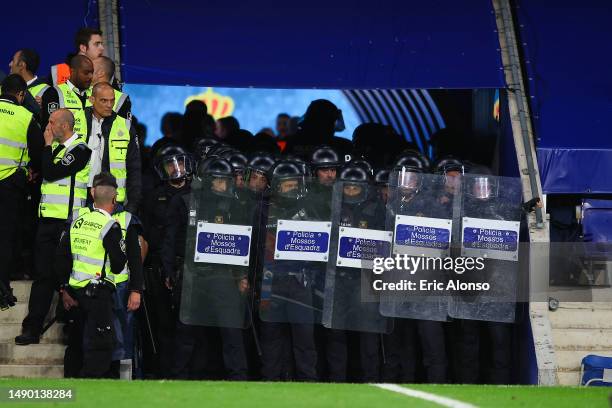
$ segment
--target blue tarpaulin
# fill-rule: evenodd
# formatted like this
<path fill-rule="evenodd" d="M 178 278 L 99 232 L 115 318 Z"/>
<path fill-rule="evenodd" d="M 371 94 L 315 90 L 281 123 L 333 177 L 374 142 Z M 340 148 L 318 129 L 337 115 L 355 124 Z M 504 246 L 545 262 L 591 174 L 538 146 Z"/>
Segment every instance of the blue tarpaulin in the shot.
<path fill-rule="evenodd" d="M 527 80 L 531 96 L 530 100 L 534 121 L 537 151 L 543 189 L 547 193 L 612 193 L 612 129 L 610 125 L 612 114 L 612 86 L 610 41 L 612 37 L 612 8 L 609 1 L 589 0 L 579 2 L 550 0 L 533 1 L 519 0 L 517 12 L 527 69 Z"/>
<path fill-rule="evenodd" d="M 126 0 L 121 2 L 122 46 L 124 81 L 135 83 L 236 87 L 365 89 L 376 88 L 490 88 L 503 86 L 499 46 L 491 0 L 460 2 L 449 0 L 435 0 L 426 2 L 342 0 L 333 1 L 315 0 L 301 3 L 273 0 L 255 2 L 239 1 L 230 2 L 183 0 L 170 1 L 160 0 Z"/>

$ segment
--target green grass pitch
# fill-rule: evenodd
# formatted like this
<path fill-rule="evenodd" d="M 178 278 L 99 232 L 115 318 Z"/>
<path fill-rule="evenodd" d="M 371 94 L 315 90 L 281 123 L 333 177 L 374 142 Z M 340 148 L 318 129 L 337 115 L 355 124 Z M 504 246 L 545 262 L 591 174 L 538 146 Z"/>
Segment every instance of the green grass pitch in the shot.
<path fill-rule="evenodd" d="M 401 407 L 439 407 L 443 405 L 364 384 L 280 383 L 245 382 L 175 381 L 141 381 L 49 379 L 0 379 L 2 393 L 0 405 L 8 407 L 40 407 L 52 405 L 63 407 L 79 407 L 83 406 L 113 408 L 127 407 L 134 408 L 173 407 L 187 408 L 194 407 L 259 407 L 274 408 L 278 407 L 297 408 L 330 407 L 344 408 Z M 610 388 L 600 388 L 509 386 L 445 385 L 420 385 L 405 385 L 412 390 L 417 390 L 480 407 L 578 407 L 583 408 L 610 407 Z M 22 389 L 26 388 L 47 389 L 68 388 L 74 389 L 74 400 L 54 403 L 40 402 L 6 402 L 7 389 Z"/>

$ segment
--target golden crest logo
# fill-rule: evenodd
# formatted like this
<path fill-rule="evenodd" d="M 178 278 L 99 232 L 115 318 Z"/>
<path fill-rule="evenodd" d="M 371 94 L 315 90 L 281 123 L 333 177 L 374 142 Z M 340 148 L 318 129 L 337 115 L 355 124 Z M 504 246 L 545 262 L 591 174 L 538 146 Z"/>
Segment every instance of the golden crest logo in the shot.
<path fill-rule="evenodd" d="M 217 215 L 219 216 L 215 216 L 215 223 L 221 224 L 225 223 L 224 222 L 223 216 Z"/>
<path fill-rule="evenodd" d="M 208 112 L 215 120 L 232 115 L 235 107 L 234 101 L 231 97 L 222 95 L 213 91 L 213 88 L 207 88 L 207 90 L 200 94 L 188 97 L 185 101 L 185 105 L 194 100 L 199 100 L 204 102 L 207 106 Z"/>
<path fill-rule="evenodd" d="M 359 223 L 359 228 L 366 229 L 368 228 L 368 222 L 363 220 L 362 219 Z"/>

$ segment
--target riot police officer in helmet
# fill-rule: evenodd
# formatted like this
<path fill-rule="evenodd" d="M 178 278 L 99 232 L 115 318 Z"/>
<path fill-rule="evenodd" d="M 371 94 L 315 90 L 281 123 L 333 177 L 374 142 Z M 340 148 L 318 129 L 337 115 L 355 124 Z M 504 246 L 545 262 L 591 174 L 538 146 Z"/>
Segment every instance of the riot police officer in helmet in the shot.
<path fill-rule="evenodd" d="M 275 261 L 274 252 L 278 220 L 308 220 L 310 216 L 309 211 L 303 204 L 306 194 L 305 178 L 299 165 L 291 161 L 284 160 L 277 163 L 271 171 L 270 201 L 266 226 L 266 248 L 259 305 L 259 313 L 261 321 L 262 377 L 266 380 L 282 380 L 284 366 L 282 348 L 287 345 L 292 348 L 293 363 L 295 367 L 295 379 L 302 381 L 317 381 L 316 365 L 317 354 L 314 342 L 314 327 L 315 319 L 313 305 L 313 278 L 300 261 Z"/>
<path fill-rule="evenodd" d="M 144 364 L 145 376 L 165 377 L 169 375 L 172 358 L 174 323 L 176 318 L 169 292 L 162 280 L 162 257 L 164 237 L 168 226 L 168 210 L 169 204 L 175 196 L 189 193 L 194 167 L 193 158 L 182 147 L 175 145 L 166 145 L 159 150 L 154 164 L 154 168 L 159 177 L 163 182 L 148 194 L 142 205 L 141 216 L 145 231 L 145 237 L 149 244 L 149 250 L 145 263 L 146 299 L 153 337 L 154 347 L 145 341 L 145 363 L 151 361 L 151 365 Z"/>

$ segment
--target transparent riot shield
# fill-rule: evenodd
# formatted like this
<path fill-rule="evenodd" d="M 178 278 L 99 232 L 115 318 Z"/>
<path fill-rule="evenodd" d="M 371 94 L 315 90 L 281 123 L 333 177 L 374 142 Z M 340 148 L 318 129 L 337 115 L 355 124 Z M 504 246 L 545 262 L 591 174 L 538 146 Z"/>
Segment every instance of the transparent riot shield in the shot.
<path fill-rule="evenodd" d="M 514 322 L 516 303 L 519 287 L 519 244 L 522 192 L 519 178 L 510 178 L 467 174 L 463 179 L 460 255 L 455 260 L 463 259 L 464 266 L 469 262 L 475 266 L 472 270 L 460 269 L 455 264 L 455 271 L 450 278 L 453 284 L 449 308 L 449 315 L 454 318 L 498 322 Z"/>
<path fill-rule="evenodd" d="M 452 179 L 445 176 L 410 172 L 404 170 L 393 172 L 390 176 L 390 189 L 387 207 L 387 228 L 394 232 L 392 254 L 395 261 L 392 268 L 384 272 L 383 280 L 389 284 L 382 292 L 380 311 L 384 316 L 436 321 L 446 321 L 448 317 L 448 298 L 445 288 L 447 284 L 453 226 L 453 210 L 457 208 L 460 202 L 460 179 Z"/>
<path fill-rule="evenodd" d="M 332 205 L 332 225 L 329 262 L 327 266 L 323 315 L 323 325 L 328 328 L 378 333 L 391 333 L 393 320 L 379 314 L 379 294 L 372 288 L 375 277 L 372 271 L 374 259 L 389 257 L 391 247 L 392 233 L 385 230 L 385 208 L 375 185 L 367 183 L 354 183 L 337 181 L 334 186 Z"/>
<path fill-rule="evenodd" d="M 316 188 L 316 181 L 303 177 L 298 180 L 282 180 L 277 185 L 273 183 L 268 201 L 267 212 L 265 248 L 259 306 L 259 314 L 262 321 L 316 324 L 321 324 L 325 281 L 325 272 L 330 250 L 329 245 L 331 229 L 331 188 Z M 282 193 L 278 190 L 290 189 Z"/>
<path fill-rule="evenodd" d="M 252 320 L 251 308 L 253 283 L 250 278 L 253 229 L 258 222 L 257 204 L 254 196 L 244 195 L 238 196 L 230 182 L 226 184 L 226 188 L 213 188 L 214 177 L 207 177 L 192 182 L 188 220 L 186 247 L 181 290 L 180 319 L 184 324 L 232 328 L 246 328 Z"/>

